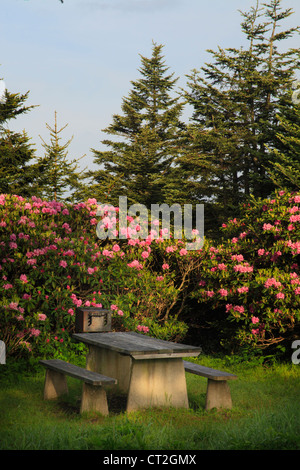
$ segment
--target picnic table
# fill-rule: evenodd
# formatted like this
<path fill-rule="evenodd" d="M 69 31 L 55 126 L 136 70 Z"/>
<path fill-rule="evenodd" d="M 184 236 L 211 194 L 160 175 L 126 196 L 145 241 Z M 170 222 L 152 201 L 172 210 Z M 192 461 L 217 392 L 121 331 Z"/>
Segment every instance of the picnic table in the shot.
<path fill-rule="evenodd" d="M 72 335 L 75 339 L 88 345 L 89 349 L 86 364 L 86 369 L 117 379 L 117 386 L 127 394 L 127 413 L 138 409 L 159 406 L 170 406 L 178 408 L 188 408 L 188 400 L 183 357 L 197 357 L 201 352 L 201 348 L 193 346 L 161 340 L 138 333 L 132 332 L 105 332 L 103 333 L 79 333 Z"/>

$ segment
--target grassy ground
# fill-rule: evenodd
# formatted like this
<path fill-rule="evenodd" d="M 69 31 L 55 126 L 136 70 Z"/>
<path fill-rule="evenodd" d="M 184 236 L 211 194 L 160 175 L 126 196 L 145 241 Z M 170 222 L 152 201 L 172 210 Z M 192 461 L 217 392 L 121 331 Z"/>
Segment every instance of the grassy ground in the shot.
<path fill-rule="evenodd" d="M 42 396 L 45 370 L 38 366 L 33 373 L 29 370 L 20 372 L 17 363 L 0 365 L 0 450 L 7 450 L 187 450 L 300 450 L 300 413 L 299 400 L 300 366 L 289 363 L 266 366 L 249 362 L 239 362 L 201 356 L 201 364 L 223 370 L 227 370 L 238 375 L 238 380 L 229 382 L 234 406 L 231 410 L 204 410 L 206 386 L 206 379 L 187 373 L 187 384 L 190 406 L 189 410 L 157 409 L 136 412 L 128 415 L 124 412 L 125 398 L 114 395 L 109 396 L 110 417 L 103 417 L 97 414 L 79 415 L 79 409 L 82 383 L 68 377 L 69 395 L 56 401 L 44 401 Z"/>

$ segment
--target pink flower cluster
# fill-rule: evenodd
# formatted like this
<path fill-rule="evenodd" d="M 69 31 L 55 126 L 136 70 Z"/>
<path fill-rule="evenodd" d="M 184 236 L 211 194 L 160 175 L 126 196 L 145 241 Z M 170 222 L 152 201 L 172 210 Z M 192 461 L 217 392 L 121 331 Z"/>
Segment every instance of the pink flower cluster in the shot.
<path fill-rule="evenodd" d="M 137 328 L 138 331 L 146 333 L 149 332 L 149 327 L 143 326 L 142 325 L 138 325 Z"/>
<path fill-rule="evenodd" d="M 244 264 L 235 265 L 234 267 L 234 271 L 237 272 L 245 273 L 249 272 L 253 272 L 253 266 L 250 266 L 249 263 L 246 263 Z"/>
<path fill-rule="evenodd" d="M 276 280 L 275 278 L 269 278 L 265 281 L 264 285 L 266 288 L 273 287 L 277 288 L 282 286 L 281 282 Z"/>

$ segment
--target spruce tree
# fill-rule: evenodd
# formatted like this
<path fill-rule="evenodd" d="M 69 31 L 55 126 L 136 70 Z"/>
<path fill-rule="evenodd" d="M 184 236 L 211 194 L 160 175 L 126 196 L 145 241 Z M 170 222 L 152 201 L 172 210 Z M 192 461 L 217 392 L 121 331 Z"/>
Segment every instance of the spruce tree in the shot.
<path fill-rule="evenodd" d="M 223 49 L 219 47 L 217 51 L 208 50 L 214 61 L 205 65 L 200 71 L 194 70 L 188 77 L 188 89 L 185 93 L 186 102 L 192 106 L 193 113 L 188 131 L 193 135 L 190 156 L 187 151 L 182 160 L 182 167 L 189 167 L 189 157 L 193 161 L 198 153 L 203 162 L 192 174 L 192 167 L 190 177 L 198 178 L 199 186 L 199 197 L 207 197 L 213 204 L 214 211 L 213 218 L 217 221 L 216 214 L 220 214 L 219 224 L 223 217 L 237 215 L 238 205 L 250 195 L 265 197 L 275 188 L 269 173 L 271 165 L 270 159 L 275 157 L 272 151 L 278 123 L 277 115 L 279 107 L 288 101 L 292 82 L 299 67 L 299 49 L 290 49 L 286 52 L 279 52 L 277 45 L 295 33 L 299 28 L 291 28 L 285 31 L 279 31 L 282 21 L 292 14 L 292 9 L 281 10 L 281 0 L 272 0 L 260 7 L 259 0 L 249 12 L 241 12 L 243 19 L 241 24 L 242 32 L 247 36 L 248 48 L 233 48 Z M 209 168 L 209 175 L 205 168 Z"/>
<path fill-rule="evenodd" d="M 56 200 L 62 200 L 73 201 L 77 191 L 80 192 L 82 185 L 82 180 L 85 177 L 84 172 L 79 166 L 79 161 L 82 157 L 68 161 L 68 149 L 73 137 L 64 143 L 59 142 L 62 140 L 61 134 L 69 124 L 59 128 L 57 122 L 57 113 L 55 110 L 54 128 L 46 123 L 46 126 L 50 133 L 50 143 L 46 143 L 44 139 L 40 136 L 45 152 L 43 157 L 38 158 L 37 166 L 39 171 L 38 184 L 42 196 L 47 199 Z"/>
<path fill-rule="evenodd" d="M 273 164 L 273 168 L 270 169 L 270 176 L 275 185 L 280 188 L 286 188 L 291 191 L 300 191 L 300 104 L 296 104 L 292 107 L 285 107 L 278 116 L 279 124 L 276 136 L 274 147 L 275 162 Z"/>
<path fill-rule="evenodd" d="M 26 197 L 33 195 L 35 190 L 34 181 L 35 181 L 36 171 L 34 160 L 34 154 L 35 150 L 30 143 L 30 139 L 25 131 L 21 132 L 14 132 L 8 129 L 10 120 L 16 119 L 20 115 L 26 113 L 35 106 L 26 106 L 25 103 L 28 97 L 28 93 L 22 94 L 11 93 L 5 90 L 0 102 L 0 193 L 17 194 Z"/>
<path fill-rule="evenodd" d="M 183 127 L 180 118 L 183 106 L 178 97 L 171 94 L 178 79 L 169 73 L 162 54 L 163 46 L 153 43 L 152 54 L 151 58 L 141 57 L 140 79 L 131 82 L 132 88 L 127 97 L 123 98 L 121 109 L 124 114 L 114 114 L 112 123 L 103 131 L 113 138 L 102 140 L 103 144 L 109 148 L 105 151 L 93 150 L 95 158 L 94 162 L 103 168 L 90 173 L 94 179 L 94 183 L 91 189 L 91 195 L 100 201 L 118 204 L 118 196 L 127 196 L 129 203 L 137 203 L 144 204 L 148 207 L 153 203 L 166 203 L 164 189 L 172 173 L 172 167 L 179 152 L 179 148 L 177 139 Z"/>

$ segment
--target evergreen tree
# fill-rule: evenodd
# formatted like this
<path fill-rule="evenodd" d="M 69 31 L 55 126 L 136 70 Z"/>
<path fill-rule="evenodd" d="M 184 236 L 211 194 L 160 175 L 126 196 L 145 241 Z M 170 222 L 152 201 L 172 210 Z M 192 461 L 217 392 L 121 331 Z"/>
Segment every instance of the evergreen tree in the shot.
<path fill-rule="evenodd" d="M 194 179 L 198 176 L 199 188 L 198 197 L 207 197 L 213 204 L 213 218 L 219 224 L 223 218 L 238 214 L 238 204 L 250 195 L 266 197 L 274 187 L 269 171 L 271 164 L 270 160 L 275 155 L 272 151 L 278 122 L 277 115 L 279 107 L 290 100 L 289 93 L 295 74 L 295 70 L 299 68 L 299 49 L 290 49 L 286 52 L 279 52 L 278 43 L 291 36 L 298 28 L 280 31 L 281 22 L 292 14 L 292 9 L 281 10 L 281 0 L 272 0 L 261 8 L 259 2 L 246 13 L 241 12 L 243 19 L 241 27 L 248 41 L 248 47 L 223 49 L 219 47 L 218 51 L 208 51 L 213 57 L 214 61 L 202 67 L 200 72 L 195 69 L 188 77 L 188 91 L 184 91 L 186 100 L 193 108 L 193 113 L 188 131 L 193 137 L 190 151 L 183 155 L 181 164 L 183 168 L 189 168 L 185 177 Z M 190 164 L 189 160 L 193 161 L 197 159 L 197 155 L 201 158 L 199 167 Z M 218 221 L 216 214 L 221 215 Z M 262 16 L 266 21 L 260 21 Z"/>
<path fill-rule="evenodd" d="M 42 196 L 47 199 L 58 200 L 66 200 L 73 201 L 76 197 L 76 193 L 80 192 L 82 185 L 81 181 L 85 178 L 84 171 L 80 169 L 78 163 L 81 158 L 70 161 L 67 160 L 68 153 L 67 149 L 72 141 L 73 137 L 63 144 L 61 142 L 61 134 L 67 126 L 67 124 L 59 129 L 57 123 L 57 114 L 55 110 L 55 119 L 53 128 L 46 122 L 46 126 L 50 133 L 50 143 L 46 143 L 40 135 L 45 152 L 44 157 L 38 158 L 37 166 L 39 171 L 38 182 Z"/>
<path fill-rule="evenodd" d="M 141 56 L 140 79 L 131 82 L 133 87 L 128 96 L 122 100 L 122 115 L 117 114 L 113 115 L 113 122 L 103 131 L 116 139 L 107 139 L 101 142 L 110 149 L 103 151 L 93 150 L 95 157 L 94 162 L 104 168 L 91 173 L 94 179 L 91 195 L 100 201 L 118 204 L 118 196 L 127 196 L 130 203 L 139 203 L 144 204 L 148 207 L 153 203 L 166 203 L 164 190 L 172 173 L 172 167 L 179 152 L 178 137 L 183 127 L 180 118 L 183 105 L 179 102 L 179 98 L 171 95 L 177 81 L 172 74 L 168 74 L 168 68 L 164 62 L 162 52 L 163 45 L 153 44 L 151 59 Z"/>
<path fill-rule="evenodd" d="M 24 94 L 25 95 L 9 93 L 6 89 L 0 101 L 0 193 L 17 194 L 26 197 L 34 194 L 34 182 L 36 173 L 33 159 L 35 150 L 30 143 L 30 139 L 24 130 L 23 133 L 9 131 L 8 127 L 9 121 L 15 119 L 20 115 L 27 112 L 35 106 L 27 106 L 24 104 L 28 97 L 28 93 Z"/>
<path fill-rule="evenodd" d="M 292 107 L 285 107 L 278 116 L 279 122 L 278 131 L 276 135 L 274 153 L 275 157 L 273 167 L 270 171 L 270 175 L 275 185 L 281 188 L 286 188 L 291 191 L 300 191 L 300 106 L 296 104 Z"/>

